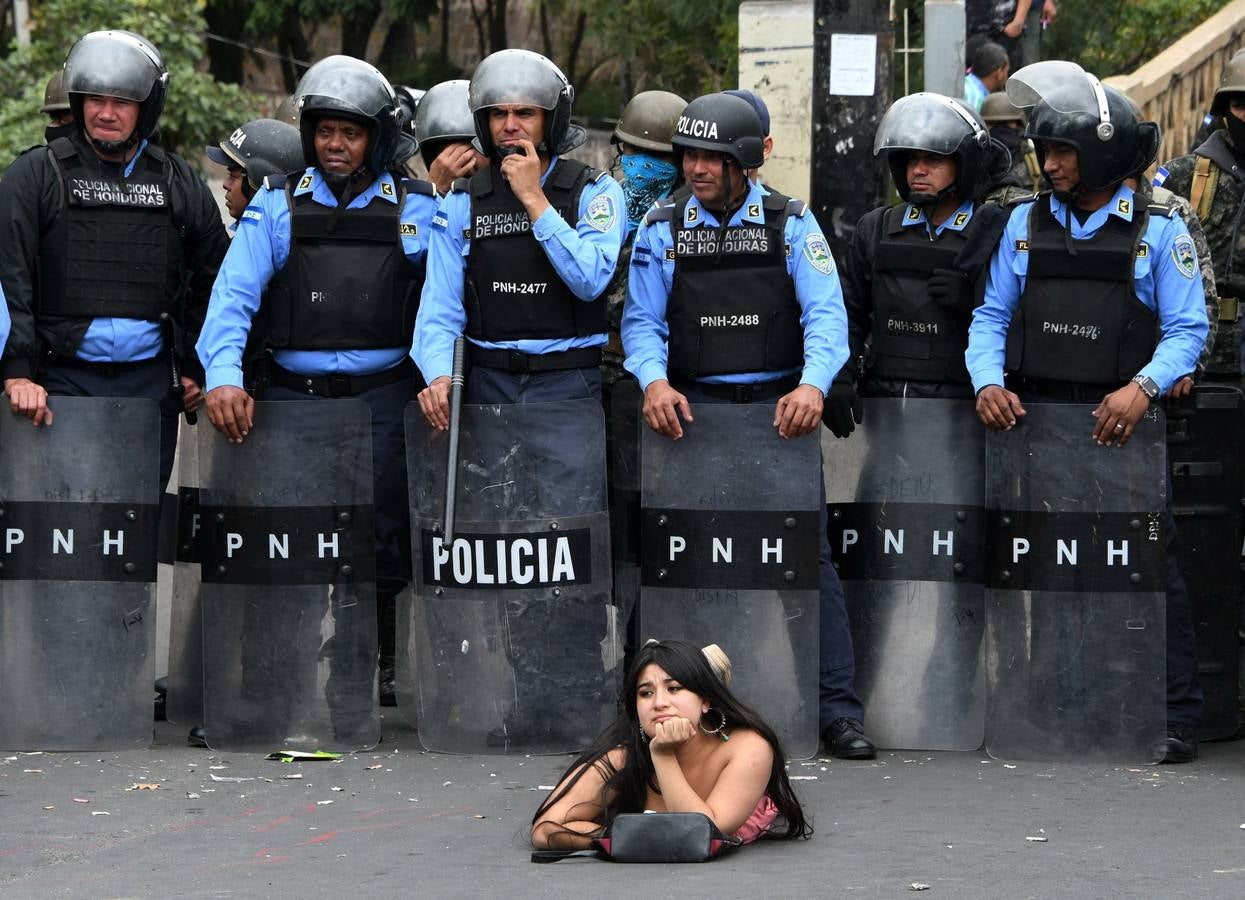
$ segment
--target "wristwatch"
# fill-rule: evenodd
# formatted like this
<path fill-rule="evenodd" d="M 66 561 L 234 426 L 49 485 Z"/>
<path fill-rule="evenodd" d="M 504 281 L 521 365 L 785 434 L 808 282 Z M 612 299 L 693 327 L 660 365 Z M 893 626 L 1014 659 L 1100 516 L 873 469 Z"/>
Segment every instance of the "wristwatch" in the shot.
<path fill-rule="evenodd" d="M 1146 396 L 1151 400 L 1155 400 L 1158 396 L 1160 392 L 1158 384 L 1151 378 L 1142 374 L 1138 374 L 1131 379 L 1132 382 L 1138 385 Z"/>

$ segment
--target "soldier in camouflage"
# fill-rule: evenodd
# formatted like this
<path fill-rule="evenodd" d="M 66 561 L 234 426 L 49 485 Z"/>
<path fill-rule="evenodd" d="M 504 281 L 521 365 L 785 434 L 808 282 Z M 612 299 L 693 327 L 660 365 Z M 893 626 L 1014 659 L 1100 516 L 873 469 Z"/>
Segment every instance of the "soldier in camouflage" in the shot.
<path fill-rule="evenodd" d="M 1242 373 L 1240 315 L 1239 303 L 1245 296 L 1245 234 L 1241 233 L 1245 194 L 1245 50 L 1234 55 L 1226 67 L 1212 103 L 1212 113 L 1224 124 L 1191 153 L 1169 161 L 1159 168 L 1155 184 L 1187 199 L 1201 221 L 1215 276 L 1213 283 L 1217 288 L 1216 308 L 1211 316 L 1212 329 L 1218 325 L 1218 334 L 1205 367 L 1206 375 L 1214 380 L 1240 382 Z M 1208 305 L 1211 292 L 1207 281 Z"/>

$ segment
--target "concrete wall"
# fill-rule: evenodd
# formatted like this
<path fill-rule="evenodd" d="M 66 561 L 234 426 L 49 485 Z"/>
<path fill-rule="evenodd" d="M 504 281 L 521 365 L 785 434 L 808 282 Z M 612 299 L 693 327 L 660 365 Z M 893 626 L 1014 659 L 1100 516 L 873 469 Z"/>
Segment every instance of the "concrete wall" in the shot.
<path fill-rule="evenodd" d="M 754 91 L 765 100 L 771 115 L 771 135 L 774 140 L 774 150 L 763 170 L 764 182 L 791 196 L 806 199 L 810 196 L 814 18 L 812 0 L 755 0 L 741 4 L 739 10 L 739 87 Z"/>

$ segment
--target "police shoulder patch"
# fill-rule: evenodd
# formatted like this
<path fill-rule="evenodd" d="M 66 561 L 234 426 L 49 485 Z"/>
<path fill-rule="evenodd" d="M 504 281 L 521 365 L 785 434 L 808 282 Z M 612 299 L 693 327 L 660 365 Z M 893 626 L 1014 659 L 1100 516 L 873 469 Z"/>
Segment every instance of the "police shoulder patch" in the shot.
<path fill-rule="evenodd" d="M 834 267 L 834 261 L 825 238 L 821 233 L 813 233 L 806 236 L 804 244 L 804 255 L 812 266 L 818 271 L 826 275 L 832 274 Z"/>
<path fill-rule="evenodd" d="M 240 219 L 241 223 L 258 223 L 262 221 L 263 217 L 261 210 L 249 207 L 243 211 Z"/>
<path fill-rule="evenodd" d="M 617 220 L 617 214 L 613 200 L 609 195 L 603 193 L 592 199 L 585 210 L 582 220 L 585 224 L 601 233 L 609 231 L 615 224 Z"/>
<path fill-rule="evenodd" d="M 1015 252 L 1027 252 L 1029 249 L 1029 241 L 1025 239 L 1017 239 L 1015 242 Z"/>
<path fill-rule="evenodd" d="M 448 226 L 448 221 L 445 215 L 438 211 L 433 217 L 431 221 L 431 225 L 434 229 L 443 230 Z"/>
<path fill-rule="evenodd" d="M 1149 245 L 1143 241 L 1138 243 L 1136 250 L 1136 257 L 1139 259 L 1145 259 L 1149 257 Z"/>
<path fill-rule="evenodd" d="M 400 234 L 403 236 L 418 236 L 418 229 L 417 224 L 404 222 L 400 224 Z"/>
<path fill-rule="evenodd" d="M 1187 234 L 1181 234 L 1174 241 L 1171 253 L 1177 268 L 1186 278 L 1193 279 L 1196 275 L 1198 266 L 1197 262 L 1195 246 L 1191 237 Z"/>

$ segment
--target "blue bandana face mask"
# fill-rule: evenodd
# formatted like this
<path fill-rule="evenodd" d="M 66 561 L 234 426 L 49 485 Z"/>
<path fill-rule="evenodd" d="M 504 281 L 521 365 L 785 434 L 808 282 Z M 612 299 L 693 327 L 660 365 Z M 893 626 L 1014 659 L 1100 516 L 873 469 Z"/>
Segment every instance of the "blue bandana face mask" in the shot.
<path fill-rule="evenodd" d="M 628 223 L 628 236 L 632 233 L 644 215 L 656 201 L 669 194 L 677 178 L 678 170 L 674 164 L 647 154 L 628 154 L 621 157 L 621 167 L 624 177 L 622 186 L 626 203 Z"/>

